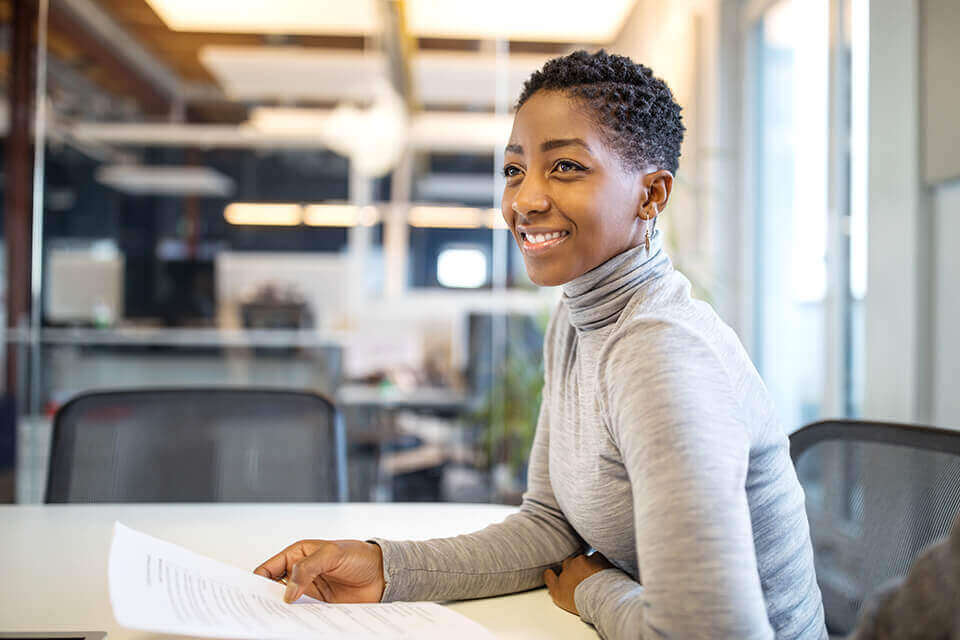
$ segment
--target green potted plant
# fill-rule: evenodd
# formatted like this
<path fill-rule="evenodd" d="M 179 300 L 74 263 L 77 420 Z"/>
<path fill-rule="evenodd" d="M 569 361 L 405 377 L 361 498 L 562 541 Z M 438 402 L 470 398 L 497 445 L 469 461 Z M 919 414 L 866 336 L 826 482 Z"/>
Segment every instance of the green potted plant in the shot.
<path fill-rule="evenodd" d="M 523 339 L 522 330 L 508 324 L 506 351 L 496 367 L 493 383 L 469 418 L 475 424 L 483 425 L 482 448 L 483 465 L 491 470 L 496 492 L 502 496 L 517 498 L 523 489 L 527 462 L 537 424 L 543 383 L 543 365 L 540 349 L 533 353 Z M 538 326 L 542 334 L 548 315 L 537 318 Z"/>

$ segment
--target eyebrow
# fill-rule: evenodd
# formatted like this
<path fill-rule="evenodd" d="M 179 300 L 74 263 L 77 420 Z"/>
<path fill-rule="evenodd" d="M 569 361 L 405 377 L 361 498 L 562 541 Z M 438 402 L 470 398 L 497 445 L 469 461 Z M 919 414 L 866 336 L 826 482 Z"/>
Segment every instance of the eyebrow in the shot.
<path fill-rule="evenodd" d="M 545 152 L 554 149 L 567 146 L 578 146 L 582 147 L 589 152 L 591 151 L 589 146 L 583 139 L 577 138 L 566 138 L 564 139 L 554 139 L 548 140 L 540 144 L 540 151 Z M 505 148 L 505 152 L 523 154 L 523 146 L 516 144 L 508 144 Z"/>

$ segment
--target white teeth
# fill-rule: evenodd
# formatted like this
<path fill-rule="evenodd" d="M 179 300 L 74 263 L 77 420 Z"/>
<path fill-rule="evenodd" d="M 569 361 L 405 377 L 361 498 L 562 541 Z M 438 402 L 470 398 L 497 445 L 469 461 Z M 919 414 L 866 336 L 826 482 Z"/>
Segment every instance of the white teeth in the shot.
<path fill-rule="evenodd" d="M 544 234 L 528 234 L 525 236 L 529 243 L 537 244 L 562 237 L 566 233 L 562 231 L 557 231 Z"/>

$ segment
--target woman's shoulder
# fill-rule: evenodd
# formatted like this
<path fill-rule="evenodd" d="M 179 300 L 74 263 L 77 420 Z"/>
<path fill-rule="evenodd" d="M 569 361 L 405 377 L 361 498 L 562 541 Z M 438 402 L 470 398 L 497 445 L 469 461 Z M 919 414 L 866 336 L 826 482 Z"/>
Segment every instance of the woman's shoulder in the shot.
<path fill-rule="evenodd" d="M 626 384 L 652 386 L 676 392 L 710 388 L 717 391 L 732 392 L 737 386 L 738 370 L 748 367 L 749 359 L 735 334 L 719 317 L 709 304 L 688 297 L 675 299 L 668 304 L 638 305 L 628 308 L 604 343 L 599 353 L 597 373 L 601 390 L 611 390 Z"/>
<path fill-rule="evenodd" d="M 624 351 L 646 354 L 647 359 L 662 357 L 686 361 L 691 354 L 699 355 L 710 354 L 720 350 L 721 345 L 731 340 L 730 329 L 720 319 L 710 305 L 691 298 L 685 298 L 654 306 L 648 306 L 641 304 L 628 306 L 604 344 L 600 355 L 608 357 Z"/>

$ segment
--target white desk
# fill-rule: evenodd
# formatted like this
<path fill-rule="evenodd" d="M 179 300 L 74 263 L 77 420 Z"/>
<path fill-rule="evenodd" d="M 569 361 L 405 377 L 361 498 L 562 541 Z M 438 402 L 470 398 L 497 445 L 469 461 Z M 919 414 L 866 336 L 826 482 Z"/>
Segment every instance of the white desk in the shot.
<path fill-rule="evenodd" d="M 420 539 L 465 533 L 501 520 L 515 508 L 490 505 L 439 504 L 357 504 L 183 505 L 112 505 L 0 506 L 0 631 L 108 631 L 107 640 L 153 640 L 158 635 L 119 628 L 114 621 L 107 592 L 107 558 L 114 520 L 230 564 L 251 569 L 287 545 L 301 538 L 367 538 L 375 535 L 395 539 Z M 475 620 L 503 639 L 598 639 L 595 629 L 554 606 L 545 588 L 519 594 L 450 604 L 451 608 Z"/>

